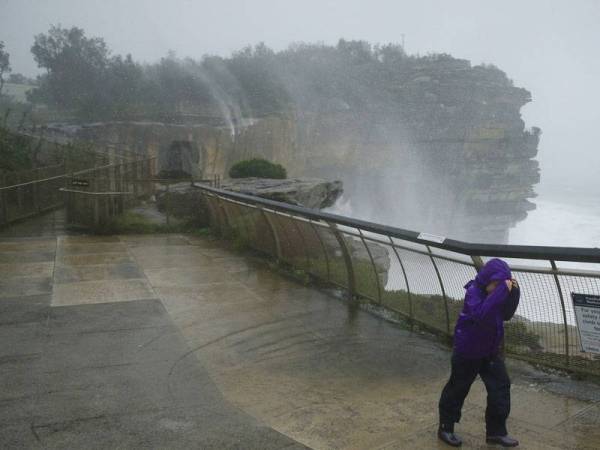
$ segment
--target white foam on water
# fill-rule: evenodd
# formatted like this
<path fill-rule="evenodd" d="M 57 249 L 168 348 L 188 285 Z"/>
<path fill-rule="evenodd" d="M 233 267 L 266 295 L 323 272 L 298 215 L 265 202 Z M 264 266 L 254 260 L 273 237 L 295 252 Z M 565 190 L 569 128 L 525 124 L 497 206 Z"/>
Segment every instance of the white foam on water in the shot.
<path fill-rule="evenodd" d="M 535 201 L 537 208 L 529 213 L 527 218 L 510 230 L 509 240 L 511 244 L 532 245 L 568 246 L 577 247 L 600 247 L 600 199 L 597 203 L 579 202 L 575 203 L 566 201 L 562 199 L 550 199 L 540 198 Z"/>

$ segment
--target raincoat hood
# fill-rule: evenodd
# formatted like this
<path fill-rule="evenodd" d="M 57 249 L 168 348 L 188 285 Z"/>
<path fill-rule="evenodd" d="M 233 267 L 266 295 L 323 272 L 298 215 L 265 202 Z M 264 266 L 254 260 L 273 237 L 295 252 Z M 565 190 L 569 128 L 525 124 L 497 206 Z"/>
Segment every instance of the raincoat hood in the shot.
<path fill-rule="evenodd" d="M 498 354 L 504 334 L 504 320 L 509 320 L 518 307 L 520 295 L 518 287 L 509 288 L 503 281 L 511 278 L 510 269 L 506 263 L 500 259 L 495 258 L 488 261 L 479 271 L 475 279 L 468 282 L 466 286 L 467 290 L 463 307 L 454 328 L 454 352 L 469 358 L 483 358 Z M 498 286 L 491 292 L 487 292 L 485 288 L 491 281 L 499 281 Z"/>
<path fill-rule="evenodd" d="M 512 277 L 510 269 L 507 263 L 500 259 L 495 258 L 488 261 L 479 271 L 475 279 L 475 282 L 482 287 L 487 286 L 490 282 L 508 280 Z"/>
<path fill-rule="evenodd" d="M 467 283 L 464 304 L 454 329 L 454 348 L 456 353 L 469 358 L 481 358 L 498 355 L 504 334 L 504 321 L 510 319 L 518 307 L 520 295 L 518 287 L 509 288 L 503 281 L 511 278 L 511 271 L 507 263 L 499 259 L 490 259 L 479 271 L 475 279 Z M 492 281 L 499 281 L 498 285 L 493 291 L 488 293 L 485 288 Z"/>

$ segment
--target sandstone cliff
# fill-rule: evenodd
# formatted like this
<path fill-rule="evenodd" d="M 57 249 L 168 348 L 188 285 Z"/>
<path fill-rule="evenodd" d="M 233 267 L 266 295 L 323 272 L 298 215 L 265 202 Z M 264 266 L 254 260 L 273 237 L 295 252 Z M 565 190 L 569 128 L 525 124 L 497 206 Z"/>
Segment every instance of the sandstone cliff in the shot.
<path fill-rule="evenodd" d="M 514 86 L 504 73 L 493 67 L 471 66 L 469 61 L 449 58 L 417 58 L 387 87 L 393 102 L 384 99 L 372 104 L 351 105 L 342 97 L 329 98 L 323 103 L 297 102 L 297 108 L 288 113 L 243 120 L 231 126 L 166 124 L 145 122 L 114 122 L 82 126 L 76 133 L 83 138 L 115 143 L 125 149 L 159 157 L 160 164 L 167 164 L 175 143 L 186 142 L 189 156 L 185 162 L 188 171 L 198 177 L 209 178 L 216 174 L 224 176 L 234 162 L 251 157 L 262 157 L 284 165 L 292 177 L 308 176 L 343 180 L 345 212 L 357 217 L 468 240 L 505 242 L 510 227 L 524 218 L 533 205 L 529 200 L 534 196 L 533 187 L 539 180 L 538 162 L 533 159 L 537 153 L 540 129 L 527 130 L 520 114 L 521 107 L 531 100 L 529 91 Z"/>

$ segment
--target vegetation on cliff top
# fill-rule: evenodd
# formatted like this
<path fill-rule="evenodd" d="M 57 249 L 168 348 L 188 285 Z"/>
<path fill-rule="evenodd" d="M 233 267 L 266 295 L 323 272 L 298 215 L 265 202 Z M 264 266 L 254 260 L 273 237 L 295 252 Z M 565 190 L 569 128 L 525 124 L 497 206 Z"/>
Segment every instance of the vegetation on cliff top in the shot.
<path fill-rule="evenodd" d="M 287 178 L 287 171 L 283 166 L 260 158 L 254 158 L 254 159 L 239 161 L 232 166 L 229 172 L 229 176 L 232 178 L 247 178 L 251 177 L 277 179 L 283 179 Z"/>
<path fill-rule="evenodd" d="M 205 56 L 200 60 L 178 58 L 173 52 L 154 64 L 140 64 L 131 56 L 112 55 L 105 41 L 98 37 L 87 37 L 81 28 L 66 29 L 54 26 L 46 33 L 36 36 L 31 50 L 37 63 L 46 72 L 38 78 L 38 87 L 28 94 L 30 101 L 74 114 L 83 119 L 120 119 L 144 116 L 193 114 L 197 116 L 228 117 L 232 120 L 293 112 L 371 110 L 393 115 L 405 111 L 414 114 L 414 106 L 431 103 L 446 111 L 459 108 L 463 116 L 478 110 L 491 99 L 521 105 L 531 98 L 525 89 L 516 88 L 502 71 L 493 66 L 472 66 L 468 61 L 441 54 L 423 56 L 407 55 L 400 45 L 372 45 L 366 42 L 341 40 L 335 45 L 297 43 L 277 53 L 263 44 L 245 48 L 227 57 Z"/>

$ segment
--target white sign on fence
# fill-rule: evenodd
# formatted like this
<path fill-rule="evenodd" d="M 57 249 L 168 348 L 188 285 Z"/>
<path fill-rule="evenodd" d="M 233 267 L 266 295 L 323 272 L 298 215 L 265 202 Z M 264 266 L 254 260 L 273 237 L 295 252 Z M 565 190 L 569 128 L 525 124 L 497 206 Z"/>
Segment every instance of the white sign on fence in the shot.
<path fill-rule="evenodd" d="M 421 233 L 416 237 L 419 239 L 437 243 L 441 244 L 444 242 L 446 238 L 444 236 L 440 236 L 428 233 Z"/>
<path fill-rule="evenodd" d="M 583 353 L 586 352 L 600 354 L 600 295 L 585 294 L 571 293 Z"/>

